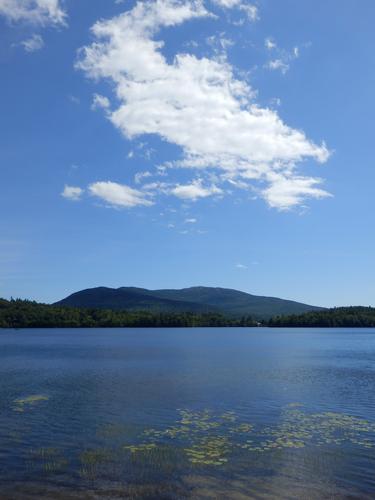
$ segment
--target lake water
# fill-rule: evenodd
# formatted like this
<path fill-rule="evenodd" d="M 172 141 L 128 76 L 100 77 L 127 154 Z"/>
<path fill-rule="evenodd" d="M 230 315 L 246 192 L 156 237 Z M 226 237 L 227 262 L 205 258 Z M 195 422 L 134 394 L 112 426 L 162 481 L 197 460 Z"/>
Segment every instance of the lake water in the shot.
<path fill-rule="evenodd" d="M 277 498 L 288 499 L 375 498 L 375 330 L 323 329 L 198 328 L 194 329 L 92 329 L 0 330 L 0 498 L 22 499 L 35 498 L 67 499 L 84 498 L 216 499 Z"/>

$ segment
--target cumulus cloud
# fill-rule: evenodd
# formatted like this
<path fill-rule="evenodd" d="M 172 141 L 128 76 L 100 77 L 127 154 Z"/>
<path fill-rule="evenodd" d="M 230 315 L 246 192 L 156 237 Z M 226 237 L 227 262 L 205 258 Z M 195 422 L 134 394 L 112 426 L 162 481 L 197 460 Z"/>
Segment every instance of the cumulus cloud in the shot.
<path fill-rule="evenodd" d="M 82 188 L 74 186 L 65 185 L 63 192 L 60 194 L 65 198 L 73 201 L 77 201 L 80 200 L 82 195 L 84 191 Z"/>
<path fill-rule="evenodd" d="M 63 9 L 59 0 L 0 0 L 0 15 L 4 16 L 9 22 L 18 22 L 20 21 L 43 26 L 52 25 L 64 25 L 66 21 L 66 13 Z"/>
<path fill-rule="evenodd" d="M 121 208 L 128 208 L 138 206 L 149 206 L 153 204 L 150 200 L 147 199 L 145 193 L 125 185 L 109 181 L 105 181 L 103 182 L 98 182 L 90 184 L 88 188 L 90 193 L 106 202 L 111 206 Z"/>
<path fill-rule="evenodd" d="M 21 44 L 26 52 L 34 52 L 39 50 L 44 47 L 44 43 L 43 38 L 39 35 L 38 34 L 34 34 L 29 38 L 21 42 Z"/>
<path fill-rule="evenodd" d="M 288 210 L 291 206 L 300 205 L 304 199 L 309 197 L 318 198 L 324 198 L 331 195 L 330 194 L 316 186 L 322 181 L 320 179 L 309 177 L 300 177 L 296 176 L 290 177 L 280 174 L 273 174 L 272 185 L 263 191 L 263 196 L 270 206 L 278 208 L 281 210 Z"/>
<path fill-rule="evenodd" d="M 94 24 L 92 31 L 95 41 L 81 49 L 76 66 L 92 79 L 111 81 L 115 92 L 110 109 L 106 105 L 106 116 L 129 140 L 147 134 L 156 134 L 168 143 L 179 146 L 183 157 L 179 161 L 169 162 L 169 172 L 174 168 L 200 169 L 200 177 L 215 175 L 224 182 L 230 179 L 242 187 L 257 188 L 265 200 L 273 207 L 284 209 L 289 199 L 289 207 L 298 204 L 307 196 L 317 198 L 327 195 L 319 186 L 320 179 L 304 178 L 297 170 L 298 164 L 307 158 L 324 164 L 330 154 L 324 143 L 319 145 L 308 139 L 303 131 L 292 128 L 285 124 L 276 111 L 257 104 L 254 90 L 245 82 L 236 78 L 232 67 L 227 60 L 195 56 L 187 53 L 177 53 L 171 63 L 162 55 L 163 42 L 155 38 L 160 29 L 211 16 L 200 0 L 157 0 L 139 2 L 130 10 L 109 20 L 101 20 Z M 222 192 L 224 187 L 192 181 L 185 184 L 177 184 L 168 192 L 183 199 L 196 199 Z M 276 195 L 284 187 L 286 196 Z M 233 0 L 226 0 L 227 4 L 240 5 Z"/>
<path fill-rule="evenodd" d="M 197 219 L 195 218 L 187 218 L 186 220 L 185 218 L 185 223 L 192 224 L 196 223 L 197 221 Z"/>

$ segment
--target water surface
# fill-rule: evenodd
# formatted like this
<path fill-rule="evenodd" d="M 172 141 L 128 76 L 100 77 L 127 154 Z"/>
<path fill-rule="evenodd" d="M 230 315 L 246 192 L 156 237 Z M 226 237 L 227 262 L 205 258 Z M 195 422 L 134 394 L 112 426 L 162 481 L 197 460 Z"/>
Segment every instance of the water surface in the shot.
<path fill-rule="evenodd" d="M 194 329 L 88 329 L 0 330 L 0 498 L 159 498 L 163 499 L 196 498 L 240 499 L 251 498 L 375 498 L 375 330 L 329 329 L 198 328 Z"/>

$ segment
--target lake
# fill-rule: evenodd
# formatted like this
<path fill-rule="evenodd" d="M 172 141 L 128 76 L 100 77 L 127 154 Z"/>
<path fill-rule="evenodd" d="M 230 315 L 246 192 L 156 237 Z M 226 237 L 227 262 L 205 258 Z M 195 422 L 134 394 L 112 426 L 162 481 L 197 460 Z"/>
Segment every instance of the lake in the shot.
<path fill-rule="evenodd" d="M 23 499 L 33 498 L 70 499 L 82 498 L 217 499 L 281 499 L 375 498 L 375 330 L 330 329 L 207 328 L 185 329 L 103 329 L 0 330 L 0 498 Z"/>

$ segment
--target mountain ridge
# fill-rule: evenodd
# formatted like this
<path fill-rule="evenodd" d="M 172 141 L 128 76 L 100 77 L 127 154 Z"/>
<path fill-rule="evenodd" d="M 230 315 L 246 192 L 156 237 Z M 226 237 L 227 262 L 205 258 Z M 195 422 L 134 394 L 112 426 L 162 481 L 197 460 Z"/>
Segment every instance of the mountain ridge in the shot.
<path fill-rule="evenodd" d="M 140 310 L 155 312 L 192 312 L 199 313 L 212 312 L 221 313 L 233 317 L 250 316 L 261 319 L 284 314 L 300 314 L 305 312 L 323 310 L 324 308 L 282 298 L 255 295 L 245 292 L 228 288 L 216 287 L 195 286 L 181 289 L 160 289 L 152 290 L 135 287 L 121 287 L 117 288 L 103 287 L 88 288 L 74 293 L 55 303 L 53 305 L 76 307 L 135 311 Z"/>

